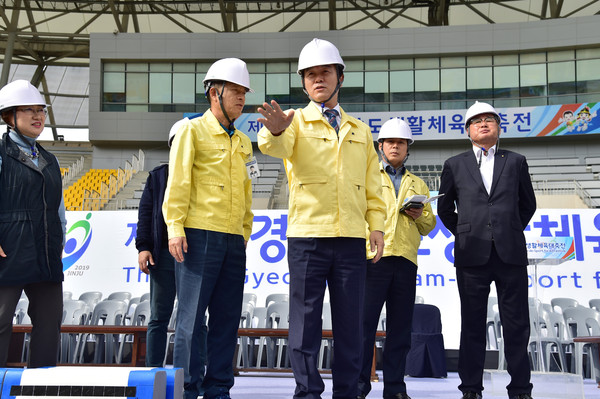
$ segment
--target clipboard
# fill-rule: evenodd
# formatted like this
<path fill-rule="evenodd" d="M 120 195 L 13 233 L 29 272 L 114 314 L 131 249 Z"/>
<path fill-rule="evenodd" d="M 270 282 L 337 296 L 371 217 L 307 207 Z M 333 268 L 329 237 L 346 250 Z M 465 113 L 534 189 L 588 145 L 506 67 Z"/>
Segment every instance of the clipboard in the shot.
<path fill-rule="evenodd" d="M 425 206 L 425 204 L 429 203 L 443 196 L 445 194 L 440 194 L 435 196 L 427 198 L 427 195 L 413 195 L 405 199 L 403 205 L 399 210 L 399 212 L 403 212 L 407 209 L 416 208 L 421 208 Z"/>

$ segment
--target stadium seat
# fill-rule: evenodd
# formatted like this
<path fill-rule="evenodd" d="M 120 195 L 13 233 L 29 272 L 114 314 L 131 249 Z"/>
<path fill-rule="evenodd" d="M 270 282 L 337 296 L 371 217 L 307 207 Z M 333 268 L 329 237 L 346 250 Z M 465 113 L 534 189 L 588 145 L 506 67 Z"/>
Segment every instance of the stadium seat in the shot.
<path fill-rule="evenodd" d="M 284 302 L 288 302 L 289 300 L 289 294 L 279 293 L 274 293 L 276 294 L 271 294 L 267 295 L 265 302 L 265 307 L 268 307 L 271 303 Z"/>
<path fill-rule="evenodd" d="M 250 338 L 246 336 L 241 336 L 238 340 L 238 346 L 237 367 L 242 367 L 247 368 L 251 367 L 250 361 L 250 357 L 249 353 L 251 348 L 250 342 Z M 254 311 L 254 304 L 250 301 L 244 301 L 242 305 L 239 328 L 251 328 L 253 319 Z"/>
<path fill-rule="evenodd" d="M 93 363 L 113 363 L 117 358 L 117 352 L 116 343 L 118 343 L 118 335 L 110 334 L 84 334 L 80 340 L 79 357 L 79 362 L 83 363 L 85 359 L 86 345 L 89 337 L 94 346 L 93 355 Z M 89 325 L 122 325 L 127 309 L 127 304 L 122 301 L 109 299 L 98 302 L 94 307 L 91 320 Z"/>
<path fill-rule="evenodd" d="M 319 353 L 319 358 L 318 369 L 330 369 L 333 356 L 333 338 L 323 338 L 321 341 L 321 345 Z M 332 330 L 332 324 L 331 305 L 328 301 L 323 303 L 322 318 L 322 330 Z M 323 363 L 325 360 L 325 364 Z"/>
<path fill-rule="evenodd" d="M 592 309 L 581 306 L 569 307 L 563 310 L 563 314 L 568 330 L 571 334 L 570 338 L 585 336 L 600 336 L 600 313 Z M 575 342 L 572 358 L 572 363 L 575 363 L 571 371 L 585 378 L 583 365 L 585 359 L 587 364 L 587 368 L 590 372 L 590 378 L 600 377 L 595 375 L 595 371 L 600 368 L 599 364 L 600 360 L 597 351 L 597 346 L 587 343 Z"/>
<path fill-rule="evenodd" d="M 289 357 L 286 349 L 285 357 L 284 356 L 284 348 L 287 348 L 287 338 L 272 338 L 268 337 L 266 342 L 267 356 L 267 368 L 281 368 L 283 366 L 287 368 L 289 367 Z M 288 329 L 289 325 L 289 302 L 273 302 L 267 307 L 266 328 L 273 329 Z M 274 353 L 277 349 L 277 354 Z"/>
<path fill-rule="evenodd" d="M 439 309 L 435 305 L 419 304 L 414 304 L 414 310 L 412 332 L 411 348 L 407 356 L 406 363 L 406 374 L 415 377 L 447 377 L 447 371 L 445 353 L 442 331 L 441 316 Z"/>
<path fill-rule="evenodd" d="M 132 317 L 131 324 L 133 326 L 147 326 L 149 322 L 151 312 L 150 305 L 150 301 L 144 301 L 139 303 L 135 308 L 134 316 Z M 116 363 L 120 364 L 123 363 L 124 347 L 133 345 L 133 335 L 126 335 L 121 338 L 118 353 L 116 359 Z"/>
<path fill-rule="evenodd" d="M 571 307 L 575 307 L 579 306 L 578 302 L 574 299 L 570 298 L 554 298 L 552 299 L 551 300 L 551 305 L 554 310 L 559 310 L 563 315 L 565 309 Z"/>

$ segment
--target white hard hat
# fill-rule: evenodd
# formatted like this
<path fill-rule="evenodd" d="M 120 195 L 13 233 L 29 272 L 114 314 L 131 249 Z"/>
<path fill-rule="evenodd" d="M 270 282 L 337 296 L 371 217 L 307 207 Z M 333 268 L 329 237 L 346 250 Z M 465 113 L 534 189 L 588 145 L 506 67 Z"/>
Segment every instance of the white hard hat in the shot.
<path fill-rule="evenodd" d="M 402 119 L 396 117 L 389 120 L 383 124 L 380 130 L 378 137 L 378 141 L 391 138 L 397 138 L 406 139 L 409 145 L 413 144 L 412 132 L 408 124 Z"/>
<path fill-rule="evenodd" d="M 189 121 L 189 117 L 186 117 L 174 123 L 169 132 L 168 139 L 168 144 L 171 148 L 171 144 L 175 136 L 179 130 L 183 125 Z"/>
<path fill-rule="evenodd" d="M 16 80 L 4 86 L 0 91 L 0 112 L 13 107 L 31 105 L 40 105 L 45 107 L 50 106 L 46 104 L 44 99 L 36 87 L 34 87 L 28 80 Z"/>
<path fill-rule="evenodd" d="M 500 121 L 500 116 L 493 106 L 487 103 L 483 102 L 476 101 L 467 111 L 465 115 L 465 131 L 468 126 L 471 119 L 478 115 L 486 113 L 490 113 L 495 115 Z"/>
<path fill-rule="evenodd" d="M 322 39 L 315 38 L 312 41 L 305 45 L 301 51 L 299 56 L 297 73 L 301 75 L 301 71 L 311 67 L 325 65 L 341 65 L 342 71 L 345 69 L 345 65 L 336 46 L 330 42 Z"/>
<path fill-rule="evenodd" d="M 250 87 L 250 78 L 246 63 L 238 58 L 224 58 L 226 59 L 221 59 L 213 63 L 209 69 L 202 83 L 213 81 L 224 81 L 233 83 L 245 87 L 250 92 L 254 92 Z"/>

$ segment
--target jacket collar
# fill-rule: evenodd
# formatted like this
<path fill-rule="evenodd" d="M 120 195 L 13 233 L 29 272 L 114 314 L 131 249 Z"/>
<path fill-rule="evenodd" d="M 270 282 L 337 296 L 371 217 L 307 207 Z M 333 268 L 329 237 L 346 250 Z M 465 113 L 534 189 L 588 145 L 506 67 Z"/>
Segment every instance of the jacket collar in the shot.
<path fill-rule="evenodd" d="M 380 170 L 385 171 L 387 174 L 387 168 L 393 169 L 402 176 L 408 173 L 408 170 L 405 165 L 401 165 L 400 169 L 395 169 L 392 165 L 388 164 L 385 160 L 381 159 L 380 162 Z"/>
<path fill-rule="evenodd" d="M 467 168 L 469 172 L 480 188 L 481 189 L 487 192 L 485 188 L 481 174 L 479 168 L 477 159 L 473 150 L 469 150 L 463 154 L 466 159 Z"/>
<path fill-rule="evenodd" d="M 504 150 L 496 148 L 496 151 L 494 155 L 494 168 L 491 188 L 490 190 L 489 197 L 493 194 L 506 162 L 508 152 Z M 471 150 L 464 153 L 466 160 L 467 168 L 474 179 L 483 191 L 484 190 L 487 194 L 485 187 L 474 151 Z"/>
<path fill-rule="evenodd" d="M 502 173 L 504 167 L 506 163 L 508 152 L 504 150 L 496 148 L 496 151 L 494 159 L 494 167 L 492 183 L 490 193 L 490 197 L 494 192 L 494 190 Z"/>
<path fill-rule="evenodd" d="M 22 151 L 29 155 L 31 152 L 30 147 L 26 147 L 16 132 L 12 131 L 8 134 L 3 135 L 3 139 L 5 143 L 7 155 L 23 163 L 32 169 L 41 171 L 43 169 L 48 165 L 48 161 L 45 157 L 43 149 L 39 144 L 35 143 L 39 155 L 37 159 L 37 166 L 29 156 L 23 156 Z M 36 142 L 35 139 L 31 139 L 34 143 Z M 25 139 L 29 141 L 29 138 Z"/>
<path fill-rule="evenodd" d="M 226 131 L 216 117 L 209 108 L 204 114 L 205 118 L 208 120 L 211 125 L 211 127 L 215 125 L 215 129 L 211 128 L 210 131 L 211 134 L 216 135 L 224 134 L 228 136 L 229 136 L 228 132 Z M 237 126 L 236 128 L 234 124 L 235 129 L 234 133 L 231 137 L 235 136 L 236 135 L 238 131 Z"/>
<path fill-rule="evenodd" d="M 339 107 L 340 115 L 340 126 L 338 134 L 339 139 L 337 140 L 341 143 L 348 132 L 359 127 L 355 119 L 348 116 L 341 107 Z M 310 122 L 323 121 L 328 127 L 329 125 L 325 118 L 322 114 L 322 109 L 318 104 L 311 101 L 308 106 L 303 109 L 303 115 L 306 122 Z"/>
<path fill-rule="evenodd" d="M 403 166 L 404 170 L 404 173 L 401 175 L 404 177 L 410 178 L 412 179 L 413 174 L 405 167 L 407 166 Z M 381 173 L 385 173 L 387 176 L 387 172 L 385 169 L 385 165 L 384 161 L 380 160 L 379 164 L 380 168 L 379 168 Z"/>
<path fill-rule="evenodd" d="M 324 116 L 322 114 L 321 106 L 311 101 L 308 106 L 304 108 L 304 117 L 307 122 L 312 122 L 320 120 L 324 120 Z M 339 109 L 341 119 L 340 128 L 340 133 L 344 127 L 344 124 L 348 123 L 353 126 L 357 126 L 355 122 L 347 115 L 340 106 Z"/>
<path fill-rule="evenodd" d="M 235 126 L 235 130 L 232 136 L 229 136 L 228 132 L 224 129 L 216 117 L 209 108 L 204 114 L 204 116 L 210 125 L 209 134 L 214 136 L 218 136 L 222 135 L 226 137 L 231 139 L 232 152 L 235 152 L 238 146 L 241 145 L 241 140 L 240 131 Z"/>

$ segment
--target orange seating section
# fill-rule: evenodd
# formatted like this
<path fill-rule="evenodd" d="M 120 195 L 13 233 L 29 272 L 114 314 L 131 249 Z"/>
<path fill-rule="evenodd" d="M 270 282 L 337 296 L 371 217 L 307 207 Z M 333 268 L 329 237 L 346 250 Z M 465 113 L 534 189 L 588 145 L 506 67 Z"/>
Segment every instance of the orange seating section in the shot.
<path fill-rule="evenodd" d="M 118 175 L 117 169 L 91 169 L 71 186 L 64 190 L 64 200 L 66 210 L 99 210 L 112 198 L 116 195 L 116 190 L 111 190 L 110 194 L 105 195 L 101 195 L 103 182 L 105 185 L 105 191 L 108 190 L 109 183 L 112 175 L 116 179 Z M 98 198 L 97 202 L 92 200 L 90 204 L 86 204 L 85 209 L 82 207 L 84 196 L 86 196 L 86 190 L 90 192 L 87 196 Z"/>

